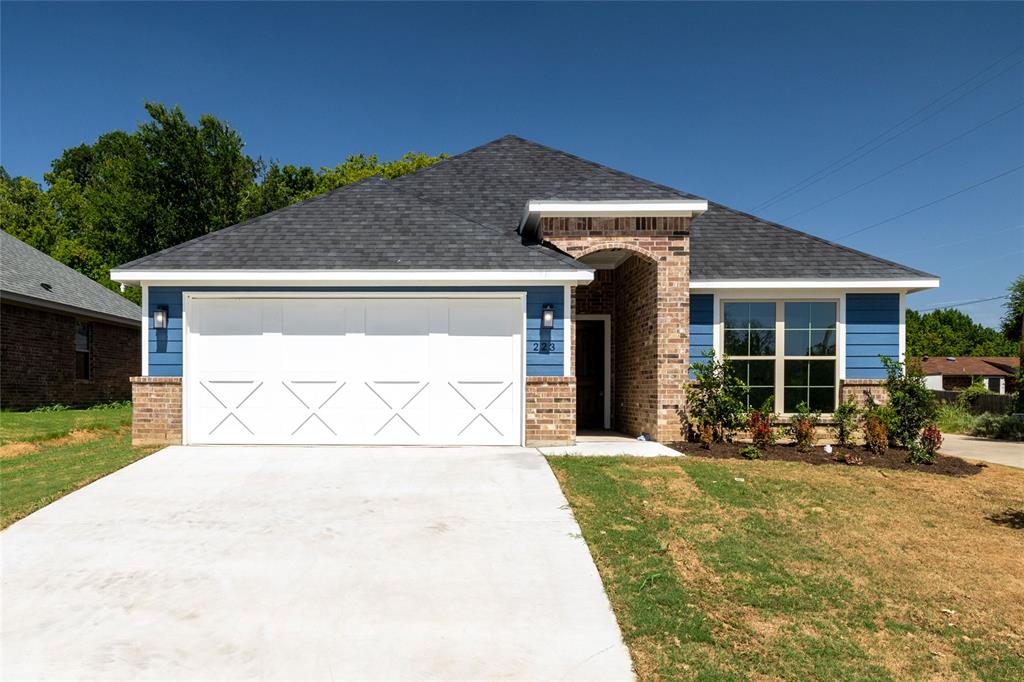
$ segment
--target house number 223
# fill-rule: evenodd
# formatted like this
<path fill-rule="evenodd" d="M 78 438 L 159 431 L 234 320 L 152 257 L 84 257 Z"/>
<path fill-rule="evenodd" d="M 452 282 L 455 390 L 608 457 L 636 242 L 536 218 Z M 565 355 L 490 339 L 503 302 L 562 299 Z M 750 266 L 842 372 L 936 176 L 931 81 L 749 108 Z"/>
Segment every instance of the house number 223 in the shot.
<path fill-rule="evenodd" d="M 556 342 L 532 342 L 532 350 L 535 352 L 540 352 L 545 353 L 552 352 L 556 350 Z"/>

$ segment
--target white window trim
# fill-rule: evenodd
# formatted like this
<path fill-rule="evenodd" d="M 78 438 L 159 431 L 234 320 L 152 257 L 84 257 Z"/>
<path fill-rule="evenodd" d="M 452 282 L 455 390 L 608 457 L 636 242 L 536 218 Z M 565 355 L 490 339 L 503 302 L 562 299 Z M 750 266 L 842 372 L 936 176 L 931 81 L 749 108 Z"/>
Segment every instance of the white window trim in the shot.
<path fill-rule="evenodd" d="M 721 358 L 724 354 L 724 305 L 728 303 L 761 302 L 773 302 L 776 306 L 776 353 L 770 356 L 741 356 L 743 360 L 773 360 L 775 364 L 775 387 L 776 409 L 779 415 L 787 417 L 794 413 L 784 412 L 784 364 L 787 359 L 801 359 L 796 356 L 785 356 L 785 302 L 828 302 L 836 304 L 836 356 L 820 356 L 821 360 L 834 359 L 836 363 L 836 380 L 834 390 L 834 404 L 839 405 L 841 383 L 845 378 L 845 294 L 828 294 L 824 295 L 820 292 L 805 292 L 800 296 L 782 296 L 775 292 L 752 292 L 742 295 L 733 295 L 730 291 L 728 296 L 714 295 L 713 340 L 716 357 Z M 780 376 L 780 367 L 783 371 Z"/>
<path fill-rule="evenodd" d="M 574 375 L 572 360 L 573 341 L 574 343 L 572 320 L 573 320 L 572 301 L 572 286 L 565 285 L 563 293 L 563 376 L 568 377 Z"/>
<path fill-rule="evenodd" d="M 604 325 L 604 372 L 603 421 L 604 429 L 611 430 L 611 394 L 612 390 L 611 379 L 612 368 L 611 363 L 611 314 L 583 314 L 575 316 L 577 320 L 603 321 Z"/>
<path fill-rule="evenodd" d="M 142 312 L 141 316 L 142 354 L 141 376 L 150 377 L 149 359 L 149 286 L 142 286 L 142 300 L 141 304 Z"/>

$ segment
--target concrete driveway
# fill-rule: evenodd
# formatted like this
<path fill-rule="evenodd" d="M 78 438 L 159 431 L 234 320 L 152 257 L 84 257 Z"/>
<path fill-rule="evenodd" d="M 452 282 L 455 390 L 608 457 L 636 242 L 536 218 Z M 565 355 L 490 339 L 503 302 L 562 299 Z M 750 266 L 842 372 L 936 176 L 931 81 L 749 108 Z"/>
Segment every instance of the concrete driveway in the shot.
<path fill-rule="evenodd" d="M 940 449 L 941 454 L 955 456 L 965 459 L 999 464 L 1024 469 L 1024 443 L 989 439 L 957 434 L 943 434 L 943 443 Z"/>
<path fill-rule="evenodd" d="M 546 462 L 535 451 L 521 448 L 170 448 L 151 456 L 58 501 L 0 533 L 2 560 L 2 678 L 203 679 L 632 679 L 630 661 L 586 545 Z"/>

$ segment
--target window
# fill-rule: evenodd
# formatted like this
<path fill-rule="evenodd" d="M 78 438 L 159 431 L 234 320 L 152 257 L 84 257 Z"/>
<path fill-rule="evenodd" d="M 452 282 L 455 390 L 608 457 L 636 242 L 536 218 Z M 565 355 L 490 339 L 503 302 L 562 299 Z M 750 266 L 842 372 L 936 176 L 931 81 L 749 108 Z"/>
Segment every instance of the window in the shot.
<path fill-rule="evenodd" d="M 75 371 L 76 379 L 87 380 L 91 378 L 90 363 L 91 325 L 87 322 L 80 321 L 76 323 L 75 344 Z"/>
<path fill-rule="evenodd" d="M 996 377 L 991 377 L 987 379 L 988 383 L 988 390 L 995 393 L 1001 393 L 1001 382 L 1000 378 Z"/>
<path fill-rule="evenodd" d="M 748 407 L 758 407 L 775 394 L 775 362 L 773 358 L 776 350 L 776 306 L 774 302 L 744 302 L 740 303 L 725 303 L 724 308 L 724 335 L 725 353 L 732 358 L 733 365 L 740 377 L 748 386 L 746 401 Z"/>
<path fill-rule="evenodd" d="M 725 354 L 729 356 L 738 375 L 748 386 L 746 401 L 748 407 L 757 407 L 773 397 L 775 409 L 785 413 L 793 413 L 800 402 L 805 402 L 813 410 L 830 413 L 835 409 L 837 378 L 837 303 L 833 301 L 796 301 L 780 302 L 745 301 L 723 303 L 723 342 Z"/>

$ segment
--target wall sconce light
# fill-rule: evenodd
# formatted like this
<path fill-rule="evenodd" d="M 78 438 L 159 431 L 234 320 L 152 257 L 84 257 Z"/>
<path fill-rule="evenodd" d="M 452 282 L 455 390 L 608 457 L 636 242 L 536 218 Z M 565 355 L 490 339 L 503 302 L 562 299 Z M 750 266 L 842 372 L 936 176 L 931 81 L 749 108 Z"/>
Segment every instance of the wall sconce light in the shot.
<path fill-rule="evenodd" d="M 168 308 L 164 306 L 160 306 L 154 310 L 153 319 L 153 325 L 155 329 L 167 329 L 168 313 Z"/>
<path fill-rule="evenodd" d="M 550 304 L 545 304 L 542 306 L 541 329 L 551 329 L 554 327 L 555 315 L 554 306 Z"/>

